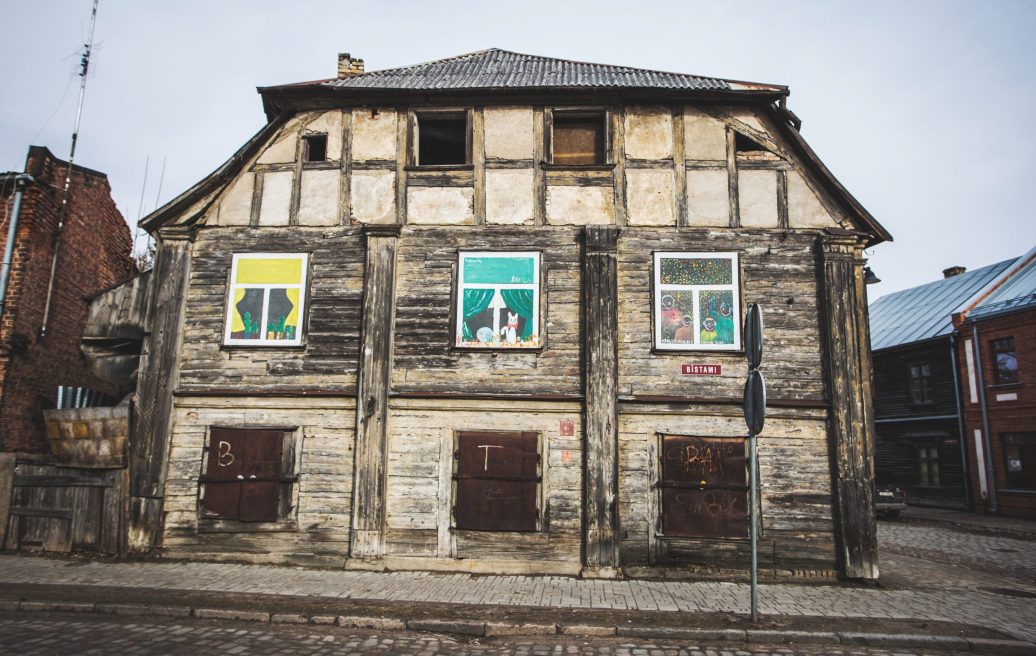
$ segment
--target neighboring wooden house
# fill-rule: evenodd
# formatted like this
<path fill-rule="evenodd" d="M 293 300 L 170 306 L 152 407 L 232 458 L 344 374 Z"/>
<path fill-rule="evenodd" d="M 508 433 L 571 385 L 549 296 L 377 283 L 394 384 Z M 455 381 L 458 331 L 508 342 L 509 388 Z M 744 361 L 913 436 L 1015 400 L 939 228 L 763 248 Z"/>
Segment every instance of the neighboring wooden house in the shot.
<path fill-rule="evenodd" d="M 981 500 L 974 503 L 976 511 L 1036 520 L 1036 252 L 1035 248 L 1011 263 L 1006 270 L 953 315 L 954 323 L 961 337 L 956 344 L 963 398 L 965 431 L 968 443 L 972 485 Z"/>
<path fill-rule="evenodd" d="M 955 358 L 956 342 L 959 338 L 950 315 L 1002 274 L 1014 260 L 1009 260 L 968 272 L 957 266 L 944 270 L 944 279 L 884 296 L 870 304 L 871 345 L 874 371 L 874 409 L 876 428 L 876 470 L 879 480 L 894 481 L 905 489 L 909 504 L 964 509 L 970 506 L 961 403 Z"/>
<path fill-rule="evenodd" d="M 140 551 L 158 545 L 167 556 L 361 567 L 613 575 L 695 568 L 700 572 L 742 570 L 748 567 L 745 437 L 740 401 L 747 370 L 740 342 L 743 307 L 753 301 L 765 307 L 769 422 L 759 441 L 762 499 L 761 564 L 767 573 L 877 577 L 872 481 L 872 430 L 862 248 L 891 237 L 834 178 L 800 137 L 798 119 L 784 107 L 788 88 L 529 56 L 495 49 L 413 66 L 364 74 L 362 61 L 341 55 L 338 79 L 259 89 L 270 122 L 220 169 L 142 221 L 158 241 L 149 324 L 141 360 L 132 462 L 131 545 Z"/>

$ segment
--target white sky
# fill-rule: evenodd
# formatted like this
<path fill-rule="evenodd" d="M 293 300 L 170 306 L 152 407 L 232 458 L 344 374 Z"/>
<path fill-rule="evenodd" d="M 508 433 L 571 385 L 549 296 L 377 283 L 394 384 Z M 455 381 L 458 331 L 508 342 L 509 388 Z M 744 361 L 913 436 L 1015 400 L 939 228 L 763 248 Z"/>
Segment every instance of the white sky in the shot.
<path fill-rule="evenodd" d="M 789 107 L 804 120 L 802 134 L 839 179 L 896 238 L 870 251 L 871 265 L 884 282 L 870 289 L 871 298 L 940 278 L 942 268 L 960 264 L 971 269 L 1022 254 L 1036 244 L 1036 224 L 1030 206 L 1036 134 L 1030 125 L 1036 112 L 1036 1 L 959 2 L 946 0 L 817 1 L 539 2 L 366 2 L 225 0 L 159 2 L 101 0 L 76 162 L 108 173 L 118 206 L 133 224 L 138 215 L 146 157 L 151 157 L 143 214 L 155 208 L 162 161 L 167 160 L 160 204 L 177 195 L 219 166 L 266 122 L 254 87 L 333 77 L 340 50 L 364 59 L 368 70 L 411 64 L 493 47 L 546 56 L 790 85 Z M 0 170 L 21 170 L 29 144 L 48 146 L 61 159 L 68 156 L 78 84 L 78 56 L 87 34 L 91 0 L 0 1 L 0 57 L 5 62 L 3 101 L 0 105 Z"/>

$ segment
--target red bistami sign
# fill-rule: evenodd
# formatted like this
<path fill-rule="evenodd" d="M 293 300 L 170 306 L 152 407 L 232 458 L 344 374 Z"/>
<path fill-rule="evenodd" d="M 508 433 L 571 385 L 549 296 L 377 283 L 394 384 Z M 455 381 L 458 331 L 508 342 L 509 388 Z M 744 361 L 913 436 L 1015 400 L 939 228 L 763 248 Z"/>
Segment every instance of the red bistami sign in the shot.
<path fill-rule="evenodd" d="M 684 364 L 680 366 L 682 375 L 721 375 L 721 365 L 717 364 Z"/>

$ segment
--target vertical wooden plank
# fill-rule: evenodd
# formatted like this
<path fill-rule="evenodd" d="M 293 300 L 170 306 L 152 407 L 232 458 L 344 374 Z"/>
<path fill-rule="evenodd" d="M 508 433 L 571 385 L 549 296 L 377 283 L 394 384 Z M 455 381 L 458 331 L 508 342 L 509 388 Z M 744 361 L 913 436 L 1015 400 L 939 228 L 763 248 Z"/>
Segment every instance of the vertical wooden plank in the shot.
<path fill-rule="evenodd" d="M 661 460 L 660 456 L 662 435 L 657 433 L 649 438 L 647 446 L 648 450 L 648 493 L 646 497 L 647 505 L 648 557 L 650 565 L 659 565 L 661 560 L 658 537 L 661 526 L 660 500 L 661 490 L 658 486 L 660 480 Z"/>
<path fill-rule="evenodd" d="M 780 169 L 777 173 L 777 195 L 778 225 L 782 228 L 789 228 L 788 203 L 787 178 L 787 171 Z"/>
<path fill-rule="evenodd" d="M 836 537 L 842 574 L 849 578 L 877 579 L 878 561 L 873 482 L 873 447 L 874 431 L 870 392 L 869 342 L 864 303 L 862 244 L 852 236 L 821 236 L 822 276 L 821 285 L 826 319 L 824 334 L 826 379 L 831 402 L 831 421 L 835 482 Z"/>
<path fill-rule="evenodd" d="M 264 173 L 258 170 L 254 175 L 253 193 L 250 216 L 250 225 L 254 227 L 259 225 L 259 220 L 261 208 L 264 180 Z"/>
<path fill-rule="evenodd" d="M 104 478 L 108 486 L 102 489 L 98 548 L 101 553 L 115 555 L 120 554 L 121 516 L 121 501 L 120 494 L 122 490 L 121 481 L 124 470 L 110 470 L 104 473 Z"/>
<path fill-rule="evenodd" d="M 533 208 L 535 225 L 541 225 L 545 224 L 546 208 L 546 178 L 543 164 L 546 158 L 546 141 L 549 137 L 549 126 L 545 126 L 545 122 L 548 118 L 542 106 L 535 106 L 533 122 L 534 130 L 534 201 Z"/>
<path fill-rule="evenodd" d="M 730 227 L 736 228 L 740 226 L 739 200 L 738 179 L 736 148 L 736 133 L 733 128 L 727 126 L 726 131 L 726 149 L 728 180 L 729 210 L 729 214 Z"/>
<path fill-rule="evenodd" d="M 455 553 L 451 538 L 453 469 L 454 465 L 454 443 L 452 433 L 446 429 L 440 437 L 440 444 L 438 470 L 437 529 L 437 558 L 453 558 Z"/>
<path fill-rule="evenodd" d="M 472 157 L 474 184 L 474 219 L 476 224 L 483 225 L 486 221 L 486 192 L 485 185 L 486 171 L 484 106 L 477 106 L 472 112 L 472 127 L 471 131 L 472 147 Z"/>
<path fill-rule="evenodd" d="M 9 524 L 11 503 L 14 490 L 14 469 L 16 462 L 16 456 L 12 453 L 0 453 L 0 544 L 4 544 L 5 540 L 5 530 Z"/>
<path fill-rule="evenodd" d="M 407 222 L 407 176 L 406 169 L 410 159 L 408 149 L 414 144 L 414 138 L 412 126 L 415 118 L 412 112 L 407 111 L 403 106 L 396 110 L 397 130 L 397 160 L 395 184 L 397 218 L 396 223 L 404 226 Z"/>
<path fill-rule="evenodd" d="M 160 528 L 172 414 L 172 393 L 177 384 L 185 302 L 191 262 L 191 249 L 194 233 L 192 229 L 179 226 L 168 226 L 159 231 L 157 248 L 147 317 L 149 322 L 143 342 L 134 407 L 134 433 L 130 448 L 129 460 L 131 476 L 129 546 L 133 551 L 147 551 L 154 545 Z"/>
<path fill-rule="evenodd" d="M 626 166 L 626 159 L 624 141 L 625 117 L 625 106 L 619 106 L 609 113 L 611 119 L 609 127 L 612 133 L 610 142 L 612 155 L 615 166 L 613 170 L 613 181 L 615 214 L 614 223 L 621 226 L 627 225 L 626 189 L 627 183 L 625 174 Z"/>
<path fill-rule="evenodd" d="M 355 464 L 353 506 L 353 529 L 351 539 L 351 554 L 355 559 L 378 559 L 384 552 L 384 532 L 385 516 L 388 397 L 392 357 L 395 269 L 396 252 L 400 229 L 399 225 L 366 225 L 364 229 L 366 248 L 360 370 L 358 379 Z"/>
<path fill-rule="evenodd" d="M 293 171 L 292 188 L 289 209 L 289 225 L 298 226 L 298 213 L 301 200 L 301 186 L 303 167 L 304 151 L 305 149 L 303 136 L 307 126 L 314 118 L 311 114 L 310 117 L 301 124 L 299 129 L 296 134 L 296 142 L 295 157 Z"/>
<path fill-rule="evenodd" d="M 616 576 L 618 564 L 617 488 L 618 428 L 617 387 L 618 319 L 617 314 L 617 262 L 616 253 L 619 230 L 616 226 L 592 225 L 585 227 L 583 272 L 584 348 L 584 383 L 585 395 L 584 418 L 585 435 L 584 476 L 585 485 L 584 510 L 584 575 L 601 577 Z"/>
<path fill-rule="evenodd" d="M 351 141 L 352 123 L 352 110 L 348 108 L 342 111 L 342 147 L 340 160 L 339 210 L 341 214 L 339 223 L 348 226 L 351 222 L 351 178 L 352 168 L 351 155 L 352 145 Z"/>
<path fill-rule="evenodd" d="M 682 105 L 672 107 L 673 145 L 674 182 L 674 214 L 677 220 L 677 227 L 687 226 L 687 200 L 686 177 L 685 134 L 684 109 Z"/>

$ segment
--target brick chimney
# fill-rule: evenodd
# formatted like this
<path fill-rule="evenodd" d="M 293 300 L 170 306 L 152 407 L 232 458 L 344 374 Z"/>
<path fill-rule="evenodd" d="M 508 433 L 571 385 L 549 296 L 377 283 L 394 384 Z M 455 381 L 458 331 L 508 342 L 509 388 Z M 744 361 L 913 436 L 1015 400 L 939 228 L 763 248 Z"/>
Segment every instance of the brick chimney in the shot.
<path fill-rule="evenodd" d="M 363 59 L 354 58 L 348 53 L 339 53 L 338 58 L 338 79 L 342 79 L 356 75 L 364 74 L 364 63 Z"/>
<path fill-rule="evenodd" d="M 961 274 L 966 272 L 966 267 L 962 266 L 953 266 L 943 270 L 944 279 L 950 278 Z"/>

